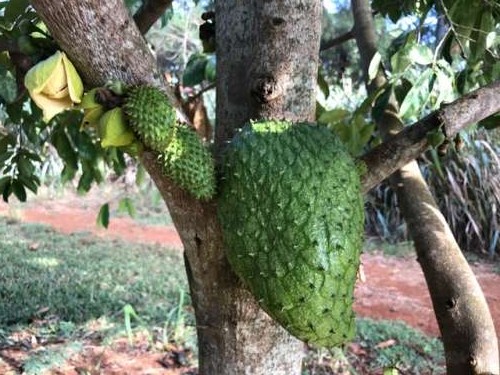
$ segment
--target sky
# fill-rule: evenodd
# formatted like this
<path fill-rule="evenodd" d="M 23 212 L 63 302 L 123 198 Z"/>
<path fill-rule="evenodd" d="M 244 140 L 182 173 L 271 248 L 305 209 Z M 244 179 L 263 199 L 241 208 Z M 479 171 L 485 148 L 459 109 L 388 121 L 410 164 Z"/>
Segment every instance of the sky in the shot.
<path fill-rule="evenodd" d="M 343 7 L 351 1 L 348 0 L 323 0 L 323 4 L 326 10 L 330 13 L 336 13 L 338 9 L 339 5 L 343 5 Z"/>

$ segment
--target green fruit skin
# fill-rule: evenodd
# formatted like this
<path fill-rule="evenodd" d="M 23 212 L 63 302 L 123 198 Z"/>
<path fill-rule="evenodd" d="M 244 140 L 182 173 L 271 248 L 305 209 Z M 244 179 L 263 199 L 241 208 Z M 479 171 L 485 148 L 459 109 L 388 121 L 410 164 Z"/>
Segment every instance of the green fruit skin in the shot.
<path fill-rule="evenodd" d="M 233 269 L 247 285 L 265 311 L 293 335 L 314 346 L 335 347 L 353 339 L 355 332 L 355 321 L 352 306 L 364 228 L 364 214 L 358 169 L 343 145 L 328 129 L 307 124 L 293 124 L 286 122 L 267 121 L 254 123 L 246 127 L 233 139 L 226 153 L 224 175 L 218 202 L 219 216 L 223 232 L 227 257 Z"/>
<path fill-rule="evenodd" d="M 199 199 L 206 200 L 211 198 L 215 192 L 215 180 L 214 163 L 211 154 L 195 132 L 191 129 L 182 125 L 175 125 L 170 142 L 160 155 L 161 160 L 163 164 L 165 174 L 170 177 L 180 186 Z"/>
<path fill-rule="evenodd" d="M 136 86 L 128 89 L 126 95 L 125 101 L 123 108 L 130 124 L 146 146 L 156 151 L 161 152 L 168 144 L 172 136 L 172 132 L 176 123 L 176 114 L 175 110 L 170 104 L 167 97 L 162 91 L 155 87 L 147 86 Z"/>

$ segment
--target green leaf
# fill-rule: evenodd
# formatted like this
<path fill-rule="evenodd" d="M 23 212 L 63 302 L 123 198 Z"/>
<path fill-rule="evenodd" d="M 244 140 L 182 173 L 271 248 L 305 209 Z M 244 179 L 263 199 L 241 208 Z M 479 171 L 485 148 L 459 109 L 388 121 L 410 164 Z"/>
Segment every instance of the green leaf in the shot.
<path fill-rule="evenodd" d="M 415 44 L 413 45 L 412 45 L 408 54 L 410 60 L 414 62 L 415 63 L 422 65 L 428 65 L 432 63 L 434 58 L 433 55 L 432 50 L 428 47 L 424 45 L 420 44 Z"/>
<path fill-rule="evenodd" d="M 332 110 L 326 111 L 322 113 L 318 120 L 321 123 L 327 124 L 331 124 L 343 121 L 351 115 L 351 113 L 344 109 L 338 108 Z"/>
<path fill-rule="evenodd" d="M 0 95 L 4 100 L 7 104 L 13 103 L 17 97 L 18 93 L 17 84 L 16 79 L 13 73 L 4 66 L 0 64 Z"/>
<path fill-rule="evenodd" d="M 374 120 L 378 120 L 381 118 L 385 111 L 390 98 L 392 93 L 393 93 L 393 86 L 389 85 L 383 92 L 375 101 L 372 111 L 372 115 Z"/>
<path fill-rule="evenodd" d="M 63 169 L 61 172 L 61 181 L 63 184 L 69 181 L 73 180 L 74 176 L 75 177 L 77 170 L 73 169 L 67 165 L 66 164 L 63 168 Z"/>
<path fill-rule="evenodd" d="M 17 165 L 19 173 L 24 176 L 28 177 L 32 176 L 35 169 L 33 165 L 29 160 L 29 159 L 22 155 L 20 155 L 17 159 Z"/>
<path fill-rule="evenodd" d="M 382 57 L 380 53 L 377 51 L 372 58 L 369 65 L 368 71 L 368 75 L 369 81 L 372 81 L 376 76 L 378 72 Z"/>
<path fill-rule="evenodd" d="M 10 186 L 11 178 L 10 176 L 4 176 L 0 178 L 0 192 L 2 192 L 3 193 L 5 189 L 9 184 Z"/>
<path fill-rule="evenodd" d="M 4 184 L 2 193 L 2 197 L 4 201 L 4 202 L 8 202 L 8 199 L 9 197 L 12 193 L 12 181 L 9 176 L 7 183 Z"/>
<path fill-rule="evenodd" d="M 454 25 L 453 32 L 454 30 L 454 35 L 461 47 L 465 47 L 470 38 L 471 34 L 478 19 L 480 20 L 482 9 L 482 5 L 480 0 L 458 0 L 453 2 L 453 5 L 448 9 L 447 15 L 449 18 L 449 22 Z"/>
<path fill-rule="evenodd" d="M 440 107 L 441 103 L 454 100 L 453 77 L 449 76 L 448 72 L 441 69 L 436 69 L 436 80 L 434 84 L 433 90 L 437 92 L 437 97 L 434 105 L 435 109 Z"/>
<path fill-rule="evenodd" d="M 78 131 L 74 138 L 77 149 L 78 154 L 80 158 L 89 161 L 96 161 L 98 156 L 97 153 L 97 148 L 90 135 L 84 131 Z"/>
<path fill-rule="evenodd" d="M 205 79 L 209 82 L 215 82 L 216 76 L 216 56 L 217 55 L 213 54 L 208 57 L 207 62 L 205 68 Z"/>
<path fill-rule="evenodd" d="M 2 168 L 6 166 L 5 162 L 7 162 L 13 155 L 14 154 L 13 151 L 7 151 L 4 153 L 0 154 L 0 168 Z"/>
<path fill-rule="evenodd" d="M 477 61 L 482 58 L 486 50 L 488 41 L 488 34 L 494 30 L 496 22 L 493 16 L 489 11 L 484 11 L 478 19 L 475 26 L 474 30 L 471 34 L 470 49 L 470 59 L 473 61 Z"/>
<path fill-rule="evenodd" d="M 26 190 L 23 184 L 17 179 L 16 179 L 12 181 L 12 190 L 15 195 L 19 201 L 24 202 L 25 202 L 27 197 Z"/>
<path fill-rule="evenodd" d="M 96 220 L 96 224 L 100 227 L 102 227 L 107 229 L 109 225 L 109 204 L 107 203 L 103 205 L 102 205 L 100 209 Z"/>
<path fill-rule="evenodd" d="M 13 135 L 9 133 L 1 138 L 0 139 L 0 155 L 2 155 L 6 153 L 9 147 L 10 146 L 14 146 L 16 143 L 16 141 Z"/>
<path fill-rule="evenodd" d="M 205 71 L 208 60 L 207 55 L 197 53 L 191 56 L 187 64 L 184 72 L 182 81 L 185 86 L 194 86 L 204 81 L 205 77 Z"/>
<path fill-rule="evenodd" d="M 371 112 L 372 108 L 372 105 L 382 93 L 384 93 L 387 88 L 390 84 L 388 80 L 386 83 L 371 93 L 359 106 L 355 111 L 353 114 L 353 117 L 359 115 L 367 115 Z"/>
<path fill-rule="evenodd" d="M 419 117 L 421 109 L 422 109 L 428 100 L 430 95 L 430 87 L 431 80 L 434 75 L 434 71 L 432 69 L 428 69 L 424 71 L 408 93 L 405 98 L 401 105 L 399 114 L 402 118 L 404 116 L 411 119 Z"/>
<path fill-rule="evenodd" d="M 318 85 L 325 98 L 328 98 L 330 94 L 329 86 L 328 83 L 325 78 L 325 75 L 322 68 L 318 70 L 317 83 Z"/>
<path fill-rule="evenodd" d="M 86 171 L 81 175 L 81 176 L 78 183 L 77 190 L 80 193 L 85 193 L 89 191 L 94 180 L 94 176 L 92 172 Z"/>
<path fill-rule="evenodd" d="M 484 127 L 485 129 L 490 130 L 500 127 L 500 113 L 497 113 L 482 120 L 477 124 L 481 127 Z"/>
<path fill-rule="evenodd" d="M 40 181 L 37 176 L 32 175 L 32 176 L 19 175 L 18 178 L 25 187 L 31 191 L 36 194 L 38 190 L 38 186 L 40 186 Z"/>
<path fill-rule="evenodd" d="M 136 210 L 132 200 L 127 197 L 122 199 L 119 202 L 119 206 L 118 210 L 121 212 L 126 212 L 130 217 L 134 218 L 136 215 Z"/>
<path fill-rule="evenodd" d="M 391 64 L 392 72 L 395 73 L 404 73 L 406 69 L 410 66 L 412 62 L 409 56 L 408 51 L 406 48 L 402 48 L 392 55 L 391 60 Z"/>
<path fill-rule="evenodd" d="M 316 108 L 315 113 L 315 117 L 319 122 L 318 118 L 319 119 L 324 112 L 326 112 L 326 110 L 321 104 L 319 101 L 316 101 Z"/>
<path fill-rule="evenodd" d="M 435 148 L 442 144 L 445 140 L 446 138 L 443 132 L 440 128 L 427 132 L 426 136 L 428 144 L 432 147 Z"/>
<path fill-rule="evenodd" d="M 4 12 L 4 16 L 7 21 L 11 23 L 15 21 L 18 17 L 24 13 L 26 9 L 29 5 L 29 0 L 10 0 L 6 5 Z"/>
<path fill-rule="evenodd" d="M 67 134 L 65 132 L 63 127 L 58 127 L 54 132 L 52 136 L 52 143 L 56 149 L 59 155 L 63 160 L 71 169 L 76 170 L 78 169 L 78 159 L 77 154 L 74 149 Z"/>

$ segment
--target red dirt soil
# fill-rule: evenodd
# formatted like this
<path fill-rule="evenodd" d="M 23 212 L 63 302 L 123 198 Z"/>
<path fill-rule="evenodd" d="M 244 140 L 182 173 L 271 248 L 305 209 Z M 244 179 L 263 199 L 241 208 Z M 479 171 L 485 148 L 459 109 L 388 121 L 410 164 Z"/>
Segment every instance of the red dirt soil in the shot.
<path fill-rule="evenodd" d="M 439 336 L 439 332 L 422 271 L 415 259 L 408 258 L 388 257 L 376 253 L 362 255 L 362 262 L 366 281 L 357 283 L 355 310 L 359 316 L 379 319 L 400 320 L 430 335 Z M 37 204 L 15 209 L 14 214 L 5 203 L 0 205 L 0 215 L 14 217 L 26 222 L 44 223 L 63 233 L 87 231 L 99 237 L 116 238 L 141 243 L 156 243 L 181 250 L 182 244 L 174 227 L 141 225 L 128 218 L 111 218 L 108 230 L 96 227 L 96 216 L 99 205 L 84 206 L 80 204 L 69 204 L 63 201 L 46 201 Z M 495 322 L 497 332 L 500 332 L 500 276 L 492 271 L 492 267 L 486 264 L 473 264 L 472 268 L 482 286 Z M 110 370 L 107 374 L 123 374 L 154 373 L 171 374 L 176 372 L 160 372 L 161 366 L 157 364 L 148 372 L 137 372 L 129 366 L 121 369 Z M 128 362 L 118 353 L 114 352 L 114 364 Z"/>

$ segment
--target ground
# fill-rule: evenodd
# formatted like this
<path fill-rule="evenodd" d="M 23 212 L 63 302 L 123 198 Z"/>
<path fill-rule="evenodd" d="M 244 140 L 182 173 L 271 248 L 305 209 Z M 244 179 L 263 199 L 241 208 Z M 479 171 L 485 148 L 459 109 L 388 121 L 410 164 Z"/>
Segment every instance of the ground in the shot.
<path fill-rule="evenodd" d="M 410 255 L 403 257 L 388 257 L 377 251 L 371 251 L 362 256 L 363 271 L 364 275 L 356 288 L 356 297 L 355 310 L 359 316 L 378 319 L 401 320 L 427 334 L 438 337 L 439 333 L 423 275 L 415 258 Z M 27 222 L 45 223 L 64 233 L 88 231 L 100 237 L 116 238 L 132 242 L 166 244 L 181 251 L 182 244 L 173 226 L 144 225 L 127 217 L 112 217 L 108 229 L 98 228 L 96 224 L 96 215 L 100 205 L 106 202 L 107 197 L 93 194 L 86 198 L 70 195 L 63 198 L 39 200 L 34 204 L 0 204 L 0 215 L 6 216 Z M 99 364 L 99 369 L 106 368 L 106 374 L 179 374 L 179 370 L 167 371 L 161 361 L 169 361 L 175 364 L 178 360 L 177 356 L 186 353 L 176 353 L 175 348 L 167 354 L 151 353 L 145 348 L 138 346 L 133 350 L 127 347 L 127 342 L 117 342 L 108 348 L 90 346 L 68 364 L 67 369 L 62 368 L 60 374 L 92 374 L 92 364 Z M 500 275 L 494 272 L 492 265 L 476 262 L 472 267 L 486 295 L 498 332 L 500 332 Z M 189 369 L 183 368 L 183 374 L 189 373 Z M 15 361 L 15 353 L 11 356 Z"/>

